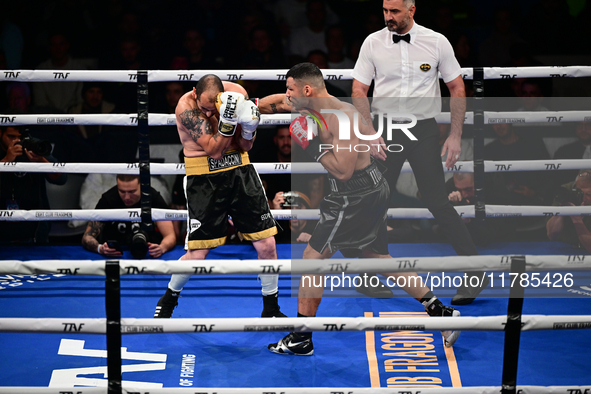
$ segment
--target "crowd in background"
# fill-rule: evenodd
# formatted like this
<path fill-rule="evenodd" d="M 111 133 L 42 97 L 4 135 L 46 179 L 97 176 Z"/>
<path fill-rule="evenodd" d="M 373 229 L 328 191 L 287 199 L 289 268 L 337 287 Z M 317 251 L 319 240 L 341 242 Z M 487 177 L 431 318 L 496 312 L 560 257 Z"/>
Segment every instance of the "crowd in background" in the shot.
<path fill-rule="evenodd" d="M 0 21 L 0 69 L 102 70 L 285 69 L 302 61 L 312 62 L 322 69 L 353 69 L 362 42 L 369 34 L 384 28 L 381 1 L 264 0 L 127 1 L 60 0 L 44 2 L 22 0 L 5 5 Z M 591 2 L 583 0 L 532 0 L 483 2 L 475 0 L 440 1 L 434 0 L 417 0 L 416 22 L 445 35 L 450 41 L 461 66 L 540 66 L 545 58 L 588 54 L 587 49 L 591 44 Z M 137 111 L 136 84 L 67 82 L 29 83 L 0 81 L 0 114 L 68 113 L 73 114 L 132 113 Z M 53 156 L 60 162 L 133 162 L 137 160 L 137 133 L 135 127 L 93 126 L 34 126 L 26 131 L 54 144 Z M 591 158 L 591 135 L 589 124 L 566 125 L 561 131 L 579 139 L 567 146 L 548 149 L 540 135 L 532 132 L 534 127 L 495 126 L 487 131 L 493 141 L 485 149 L 486 160 L 532 160 L 554 158 Z M 576 174 L 562 173 L 550 179 L 534 173 L 516 173 L 486 180 L 494 192 L 487 196 L 488 203 L 515 205 L 551 205 L 555 188 L 576 178 Z M 516 80 L 488 82 L 486 96 L 515 97 L 516 107 L 509 110 L 534 111 L 547 110 L 549 105 L 543 98 L 552 96 L 551 80 Z M 282 193 L 299 188 L 301 206 L 316 209 L 326 186 L 321 178 L 316 177 L 290 184 L 274 176 L 263 177 L 271 206 L 283 207 Z M 286 128 L 260 133 L 251 155 L 252 162 L 291 162 L 291 147 L 287 145 Z M 527 230 L 533 230 L 536 237 L 546 237 L 545 226 L 538 220 L 522 220 L 518 225 L 491 221 L 490 228 L 474 230 L 480 244 L 503 239 L 515 239 L 515 229 L 521 229 L 522 239 L 528 239 Z M 150 83 L 149 113 L 172 113 L 178 100 L 194 84 L 185 82 Z M 429 221 L 395 221 L 390 221 L 391 241 L 431 240 L 443 237 Z M 402 176 L 393 197 L 393 207 L 421 207 L 420 198 L 412 179 Z M 284 81 L 240 81 L 252 98 L 285 91 Z M 152 127 L 149 132 L 152 144 L 180 144 L 175 127 Z M 178 182 L 164 182 L 169 205 L 179 207 L 184 205 Z M 341 97 L 351 96 L 351 81 L 326 81 L 329 93 Z M 470 188 L 470 179 L 449 176 L 450 194 Z M 461 160 L 471 160 L 469 143 Z M 471 196 L 465 193 L 457 202 L 469 200 Z M 467 83 L 467 95 L 471 95 L 471 85 Z M 468 126 L 464 135 L 471 137 Z"/>

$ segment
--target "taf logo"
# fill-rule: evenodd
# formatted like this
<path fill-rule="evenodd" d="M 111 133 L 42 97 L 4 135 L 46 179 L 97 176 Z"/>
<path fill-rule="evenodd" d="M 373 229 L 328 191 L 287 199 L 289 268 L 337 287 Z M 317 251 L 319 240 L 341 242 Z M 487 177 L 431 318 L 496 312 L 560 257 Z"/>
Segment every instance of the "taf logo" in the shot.
<path fill-rule="evenodd" d="M 131 81 L 137 81 L 137 74 L 128 74 L 130 82 Z"/>
<path fill-rule="evenodd" d="M 419 67 L 421 71 L 426 72 L 430 71 L 431 69 L 431 65 L 427 63 L 424 63 L 419 66 Z"/>
<path fill-rule="evenodd" d="M 229 82 L 230 81 L 238 80 L 242 79 L 242 78 L 244 74 L 227 74 Z"/>
<path fill-rule="evenodd" d="M 277 80 L 280 81 L 282 81 L 286 80 L 286 74 L 276 74 L 278 78 Z"/>
<path fill-rule="evenodd" d="M 16 118 L 16 116 L 8 117 L 10 116 L 0 116 L 0 123 L 13 123 Z"/>
<path fill-rule="evenodd" d="M 80 332 L 84 323 L 79 323 L 81 324 L 77 325 L 74 323 L 62 323 L 63 326 L 64 324 L 64 332 Z"/>
<path fill-rule="evenodd" d="M 511 79 L 516 78 L 516 74 L 500 74 L 502 80 L 503 79 Z"/>
<path fill-rule="evenodd" d="M 136 211 L 128 211 L 129 217 L 130 218 L 138 218 L 140 217 L 140 213 Z"/>
<path fill-rule="evenodd" d="M 343 76 L 344 75 L 327 74 L 326 77 L 327 80 L 341 80 L 341 79 Z"/>
<path fill-rule="evenodd" d="M 273 265 L 261 265 L 262 271 L 262 273 L 279 273 L 282 265 L 278 265 L 276 269 L 275 268 Z"/>
<path fill-rule="evenodd" d="M 211 332 L 214 325 L 214 324 L 209 325 L 209 326 L 201 324 L 197 324 L 199 325 L 192 325 L 195 327 L 194 332 Z"/>
<path fill-rule="evenodd" d="M 561 122 L 563 118 L 563 116 L 555 117 L 557 116 L 549 116 L 551 117 L 546 117 L 548 122 L 550 123 L 555 122 Z"/>
<path fill-rule="evenodd" d="M 16 72 L 12 71 L 4 71 L 5 77 L 7 79 L 11 79 L 18 78 L 19 74 L 20 76 L 20 71 Z"/>
<path fill-rule="evenodd" d="M 70 75 L 69 71 L 68 73 L 58 72 L 53 72 L 54 75 L 54 79 L 68 79 L 69 74 Z"/>
<path fill-rule="evenodd" d="M 185 81 L 185 80 L 189 81 L 193 79 L 194 74 L 177 74 L 179 78 L 178 80 L 181 81 Z"/>
<path fill-rule="evenodd" d="M 342 331 L 345 324 L 338 325 L 336 324 L 324 324 L 325 328 L 325 331 Z"/>

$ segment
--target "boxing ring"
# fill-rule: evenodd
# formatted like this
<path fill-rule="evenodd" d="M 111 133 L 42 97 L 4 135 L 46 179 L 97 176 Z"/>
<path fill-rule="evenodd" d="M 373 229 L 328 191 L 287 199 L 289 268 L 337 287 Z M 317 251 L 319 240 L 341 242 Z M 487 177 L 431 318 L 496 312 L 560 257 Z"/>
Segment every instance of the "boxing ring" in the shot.
<path fill-rule="evenodd" d="M 252 246 L 230 245 L 213 250 L 206 260 L 180 264 L 177 260 L 184 252 L 177 247 L 162 260 L 105 260 L 81 247 L 0 247 L 0 329 L 3 346 L 0 393 L 270 393 L 468 392 L 473 393 L 583 393 L 591 391 L 587 360 L 591 344 L 591 278 L 587 273 L 591 263 L 580 250 L 562 243 L 498 243 L 479 250 L 481 256 L 457 257 L 448 244 L 389 244 L 394 262 L 344 258 L 339 254 L 326 261 L 300 260 L 304 245 L 278 245 L 278 260 L 257 261 Z M 335 263 L 348 274 L 367 272 L 416 271 L 422 275 L 440 272 L 443 265 L 452 277 L 460 276 L 454 271 L 483 270 L 491 274 L 498 287 L 485 289 L 473 304 L 460 307 L 462 317 L 447 319 L 425 317 L 415 300 L 403 298 L 400 289 L 394 289 L 397 301 L 354 297 L 354 289 L 343 289 L 342 297 L 324 298 L 317 318 L 254 319 L 260 312 L 260 288 L 255 278 L 258 273 L 280 273 L 280 305 L 288 316 L 296 315 L 298 299 L 287 296 L 294 287 L 289 275 L 332 272 Z M 140 137 L 140 163 L 120 164 L 38 163 L 12 163 L 0 167 L 0 171 L 139 174 L 142 188 L 149 186 L 149 174 L 184 174 L 184 165 L 150 163 L 147 126 L 175 124 L 174 115 L 147 114 L 147 81 L 196 80 L 209 72 L 148 71 L 135 74 L 124 71 L 69 71 L 65 77 L 70 81 L 104 81 L 138 83 L 138 114 L 76 115 L 0 115 L 6 124 L 86 124 L 137 125 Z M 0 211 L 0 220 L 186 220 L 186 211 L 148 209 Z M 479 160 L 457 163 L 452 171 L 474 172 L 476 189 L 483 189 L 483 173 L 499 171 L 553 171 L 588 167 L 587 160 L 492 162 Z M 476 93 L 483 95 L 483 79 L 499 79 L 508 74 L 518 77 L 591 76 L 591 67 L 538 67 L 463 69 L 464 79 L 473 79 Z M 268 353 L 266 345 L 279 339 L 286 331 L 314 331 L 317 351 L 313 357 L 284 357 Z M 151 319 L 154 308 L 172 272 L 195 274 L 183 293 L 173 319 Z M 550 207 L 502 206 L 485 205 L 482 200 L 475 207 L 457 207 L 463 217 L 545 216 Z M 562 288 L 535 288 L 520 280 L 508 285 L 512 278 L 537 273 L 571 274 L 572 283 L 562 279 Z M 564 111 L 547 113 L 519 113 L 526 123 L 545 121 L 548 115 L 562 122 L 591 120 L 591 111 Z M 285 79 L 286 70 L 214 71 L 223 79 Z M 275 163 L 254 164 L 259 173 L 323 173 L 319 164 L 293 166 Z M 4 71 L 4 81 L 55 81 L 54 71 Z M 511 119 L 511 113 L 487 112 L 474 107 L 465 122 L 480 127 L 494 119 Z M 272 211 L 275 219 L 318 219 L 318 210 Z M 432 218 L 426 209 L 389 209 L 390 218 Z M 439 333 L 440 329 L 460 329 L 464 332 L 452 349 L 445 349 Z M 553 216 L 591 214 L 589 207 L 551 207 Z M 289 124 L 289 115 L 262 115 L 261 125 Z M 326 79 L 350 79 L 350 70 L 324 70 Z M 455 291 L 452 285 L 434 290 L 446 304 Z M 482 157 L 483 138 L 475 129 L 475 158 Z M 411 351 L 420 344 L 429 344 L 428 351 Z M 442 114 L 437 121 L 449 123 L 449 114 Z M 501 289 L 499 280 L 509 281 Z"/>

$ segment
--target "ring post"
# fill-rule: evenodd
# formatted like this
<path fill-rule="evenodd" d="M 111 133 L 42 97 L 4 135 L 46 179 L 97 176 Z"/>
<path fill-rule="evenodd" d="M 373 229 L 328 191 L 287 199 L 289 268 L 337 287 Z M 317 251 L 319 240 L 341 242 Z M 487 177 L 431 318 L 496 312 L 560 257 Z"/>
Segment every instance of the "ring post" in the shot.
<path fill-rule="evenodd" d="M 525 271 L 525 256 L 513 256 L 511 259 L 511 273 L 519 274 L 510 290 L 510 296 L 508 304 L 507 322 L 505 328 L 505 335 L 502 380 L 502 394 L 516 394 L 516 384 L 521 328 L 521 322 L 524 292 L 524 288 L 521 283 L 520 277 Z"/>
<path fill-rule="evenodd" d="M 138 71 L 137 81 L 138 133 L 138 145 L 140 185 L 141 194 L 140 198 L 141 214 L 141 226 L 142 230 L 149 232 L 153 231 L 153 224 L 151 212 L 151 195 L 150 172 L 150 146 L 149 135 L 148 112 L 148 75 L 147 71 Z"/>
<path fill-rule="evenodd" d="M 485 179 L 484 156 L 484 77 L 484 71 L 482 67 L 475 67 L 473 70 L 473 85 L 474 91 L 473 112 L 474 116 L 473 137 L 474 184 L 476 201 L 475 204 L 475 218 L 477 223 L 484 225 L 486 215 L 485 206 Z"/>
<path fill-rule="evenodd" d="M 119 261 L 115 260 L 106 261 L 106 277 L 105 292 L 107 329 L 107 361 L 108 383 L 108 394 L 122 394 L 122 385 L 121 346 L 122 342 L 121 337 L 121 319 L 120 296 L 120 268 Z"/>

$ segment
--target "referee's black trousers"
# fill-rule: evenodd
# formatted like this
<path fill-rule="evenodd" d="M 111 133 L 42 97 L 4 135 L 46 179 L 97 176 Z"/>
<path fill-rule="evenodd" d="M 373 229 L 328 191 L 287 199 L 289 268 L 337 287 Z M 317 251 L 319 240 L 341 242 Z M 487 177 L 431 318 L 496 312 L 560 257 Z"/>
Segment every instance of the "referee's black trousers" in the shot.
<path fill-rule="evenodd" d="M 441 154 L 441 147 L 439 143 L 439 131 L 436 121 L 432 118 L 418 121 L 417 125 L 409 130 L 417 139 L 417 141 L 411 141 L 401 129 L 392 130 L 392 140 L 387 140 L 386 127 L 384 118 L 384 129 L 382 135 L 387 146 L 394 144 L 402 145 L 403 149 L 400 153 L 387 152 L 386 166 L 388 168 L 384 175 L 389 184 L 390 190 L 396 190 L 396 183 L 405 160 L 408 160 L 412 168 L 422 199 L 436 220 L 443 228 L 453 247 L 458 255 L 477 255 L 478 253 L 467 228 L 459 215 L 450 202 L 445 187 L 445 182 Z M 396 146 L 390 146 L 391 151 L 401 150 Z"/>

